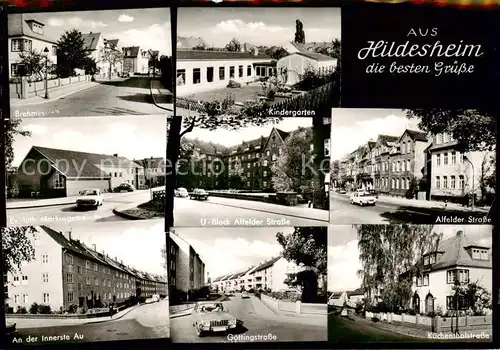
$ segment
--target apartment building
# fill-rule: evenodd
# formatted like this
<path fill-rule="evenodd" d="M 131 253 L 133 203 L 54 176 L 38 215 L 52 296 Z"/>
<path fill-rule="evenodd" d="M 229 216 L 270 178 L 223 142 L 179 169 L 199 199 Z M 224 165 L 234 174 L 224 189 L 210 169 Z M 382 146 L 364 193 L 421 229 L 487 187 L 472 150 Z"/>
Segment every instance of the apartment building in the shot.
<path fill-rule="evenodd" d="M 175 280 L 171 281 L 176 283 L 170 285 L 178 291 L 187 292 L 198 290 L 206 285 L 206 279 L 205 264 L 199 255 L 192 246 L 178 235 L 173 232 L 170 232 L 169 237 L 169 246 L 175 250 L 175 254 L 169 256 L 169 264 L 171 264 L 172 270 L 175 269 Z"/>
<path fill-rule="evenodd" d="M 27 309 L 34 303 L 49 305 L 52 311 L 69 310 L 74 307 L 86 309 L 112 304 L 121 304 L 131 297 L 149 297 L 155 294 L 167 295 L 167 289 L 168 281 L 161 276 L 140 271 L 108 255 L 103 251 L 99 251 L 95 245 L 88 247 L 83 243 L 71 237 L 71 232 L 62 233 L 45 226 L 40 226 L 29 238 L 35 252 L 35 260 L 23 264 L 19 271 L 7 274 L 8 298 L 7 304 L 15 310 L 19 307 L 23 307 Z"/>
<path fill-rule="evenodd" d="M 164 157 L 151 157 L 138 160 L 134 160 L 134 162 L 144 169 L 144 174 L 145 182 L 146 186 L 156 187 L 158 186 L 162 186 L 165 184 L 166 174 L 166 163 Z"/>

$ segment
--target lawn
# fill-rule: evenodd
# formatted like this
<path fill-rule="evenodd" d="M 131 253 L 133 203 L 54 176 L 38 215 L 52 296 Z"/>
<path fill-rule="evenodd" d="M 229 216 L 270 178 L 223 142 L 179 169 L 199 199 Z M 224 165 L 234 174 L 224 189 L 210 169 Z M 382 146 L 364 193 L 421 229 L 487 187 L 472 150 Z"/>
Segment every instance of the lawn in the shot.
<path fill-rule="evenodd" d="M 146 203 L 144 203 L 135 208 L 124 210 L 123 213 L 129 215 L 142 219 L 150 219 L 164 217 L 164 207 L 163 200 L 153 200 Z"/>
<path fill-rule="evenodd" d="M 248 100 L 258 100 L 258 94 L 263 94 L 264 91 L 261 85 L 242 85 L 242 88 L 225 88 L 201 92 L 190 95 L 184 97 L 197 101 L 207 101 L 207 102 L 216 100 L 221 101 L 225 98 L 230 94 L 234 95 L 235 102 L 243 103 Z M 273 103 L 281 102 L 287 98 L 282 98 L 276 97 Z"/>

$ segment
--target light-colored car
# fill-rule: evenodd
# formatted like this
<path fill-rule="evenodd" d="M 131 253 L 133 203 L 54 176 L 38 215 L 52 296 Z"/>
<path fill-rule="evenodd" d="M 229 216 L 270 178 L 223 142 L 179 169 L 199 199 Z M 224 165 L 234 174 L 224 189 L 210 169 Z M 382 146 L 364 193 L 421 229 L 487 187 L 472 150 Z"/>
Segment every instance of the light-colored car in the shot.
<path fill-rule="evenodd" d="M 96 209 L 103 204 L 103 196 L 100 190 L 98 189 L 85 189 L 87 190 L 80 191 L 79 196 L 76 201 L 76 204 L 78 208 L 88 208 L 90 207 Z"/>
<path fill-rule="evenodd" d="M 190 199 L 203 200 L 207 200 L 209 196 L 209 193 L 203 189 L 194 189 L 192 193 L 188 196 L 190 196 Z"/>
<path fill-rule="evenodd" d="M 189 197 L 189 194 L 186 188 L 181 188 L 183 187 L 176 189 L 174 193 L 175 196 L 178 197 L 184 198 Z"/>
<path fill-rule="evenodd" d="M 152 298 L 154 302 L 159 302 L 161 300 L 160 295 L 156 294 L 151 297 Z"/>
<path fill-rule="evenodd" d="M 221 302 L 197 302 L 191 313 L 195 330 L 197 336 L 201 337 L 205 334 L 211 332 L 227 332 L 236 328 L 237 324 L 237 320 L 234 316 L 230 315 Z"/>
<path fill-rule="evenodd" d="M 359 191 L 361 192 L 355 192 L 355 193 L 351 195 L 350 200 L 351 204 L 356 204 L 362 206 L 371 205 L 375 205 L 377 200 L 377 198 L 369 193 L 362 191 L 364 192 Z"/>
<path fill-rule="evenodd" d="M 145 301 L 146 304 L 150 304 L 155 302 L 156 301 L 152 298 L 147 298 Z"/>
<path fill-rule="evenodd" d="M 241 295 L 241 298 L 250 298 L 249 294 L 247 293 L 249 292 L 243 291 Z"/>

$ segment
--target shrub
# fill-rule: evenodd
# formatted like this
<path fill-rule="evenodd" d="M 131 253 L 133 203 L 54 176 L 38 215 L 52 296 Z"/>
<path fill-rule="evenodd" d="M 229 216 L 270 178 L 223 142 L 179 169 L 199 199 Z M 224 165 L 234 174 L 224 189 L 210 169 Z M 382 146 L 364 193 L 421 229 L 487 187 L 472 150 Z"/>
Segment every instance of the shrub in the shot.
<path fill-rule="evenodd" d="M 50 314 L 52 313 L 50 305 L 38 305 L 38 313 L 41 314 Z"/>
<path fill-rule="evenodd" d="M 18 306 L 16 312 L 16 314 L 27 314 L 28 312 L 26 308 L 27 307 Z"/>
<path fill-rule="evenodd" d="M 372 317 L 372 319 L 371 320 L 376 323 L 381 321 L 380 320 L 378 317 Z"/>
<path fill-rule="evenodd" d="M 276 95 L 276 91 L 273 89 L 269 89 L 267 93 L 267 98 L 273 99 L 273 97 L 274 99 Z"/>
<path fill-rule="evenodd" d="M 241 84 L 233 80 L 230 80 L 227 86 L 229 88 L 241 88 Z"/>
<path fill-rule="evenodd" d="M 72 314 L 76 314 L 78 310 L 78 306 L 74 304 L 73 304 L 68 307 L 67 312 Z"/>
<path fill-rule="evenodd" d="M 29 309 L 29 313 L 32 314 L 38 314 L 39 306 L 35 301 L 30 307 Z"/>

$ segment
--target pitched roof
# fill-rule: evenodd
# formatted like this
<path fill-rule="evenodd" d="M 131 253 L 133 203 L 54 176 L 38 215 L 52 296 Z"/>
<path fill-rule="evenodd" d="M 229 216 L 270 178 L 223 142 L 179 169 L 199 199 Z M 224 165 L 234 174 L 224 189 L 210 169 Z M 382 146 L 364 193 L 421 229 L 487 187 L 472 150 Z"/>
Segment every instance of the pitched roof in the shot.
<path fill-rule="evenodd" d="M 317 50 L 315 49 L 320 49 L 333 48 L 333 44 L 330 40 L 329 42 L 311 42 L 303 44 L 302 43 L 290 42 L 291 46 L 292 45 L 298 50 L 302 52 L 309 52 Z"/>
<path fill-rule="evenodd" d="M 421 141 L 426 142 L 428 141 L 428 137 L 427 133 L 420 131 L 418 131 L 406 129 L 404 133 L 402 134 L 407 133 L 408 133 L 409 136 L 416 141 Z"/>
<path fill-rule="evenodd" d="M 207 46 L 204 40 L 200 37 L 186 37 L 178 36 L 177 39 L 177 50 L 186 50 L 191 49 L 198 46 Z"/>
<path fill-rule="evenodd" d="M 197 138 L 196 139 L 192 139 L 185 137 L 187 138 L 183 138 L 183 141 L 186 141 L 196 148 L 199 148 L 202 153 L 211 155 L 215 155 L 219 153 L 226 153 L 229 149 L 225 146 L 216 143 L 204 141 Z"/>
<path fill-rule="evenodd" d="M 112 155 L 98 154 L 67 150 L 49 148 L 38 146 L 33 146 L 32 149 L 38 152 L 51 162 L 54 167 L 68 178 L 96 178 L 107 179 L 111 176 L 99 167 L 112 166 L 116 168 L 139 168 L 140 166 L 124 157 Z"/>
<path fill-rule="evenodd" d="M 32 38 L 41 40 L 55 44 L 57 43 L 57 39 L 49 35 L 43 34 L 38 33 L 32 30 L 30 23 L 34 22 L 40 25 L 45 26 L 42 19 L 40 15 L 36 14 L 8 14 L 8 37 L 14 37 L 27 36 Z"/>
<path fill-rule="evenodd" d="M 299 55 L 312 59 L 316 61 L 337 61 L 336 59 L 330 56 L 325 55 L 320 53 L 315 52 L 311 52 L 307 51 L 308 52 L 301 52 L 303 51 L 299 52 L 293 53 Z"/>
<path fill-rule="evenodd" d="M 217 282 L 218 282 L 225 276 L 220 276 L 216 278 L 212 281 L 212 283 Z"/>
<path fill-rule="evenodd" d="M 181 50 L 177 52 L 177 61 L 196 60 L 254 60 L 271 60 L 271 57 L 265 54 L 261 53 L 254 55 L 253 53 L 245 52 L 216 51 L 214 50 Z"/>
<path fill-rule="evenodd" d="M 140 47 L 138 46 L 133 46 L 131 47 L 124 47 L 123 50 L 124 54 L 124 58 L 137 58 L 139 55 Z"/>
<path fill-rule="evenodd" d="M 133 160 L 133 162 L 144 168 L 159 168 L 165 166 L 165 159 L 162 157 L 153 157 L 149 158 L 146 158 L 138 160 Z"/>
<path fill-rule="evenodd" d="M 58 232 L 47 226 L 43 225 L 39 227 L 50 237 L 57 243 L 62 247 L 72 252 L 85 257 L 93 260 L 97 260 L 93 255 L 89 254 L 89 252 L 83 247 L 79 241 L 73 239 L 69 240 L 62 232 Z"/>
<path fill-rule="evenodd" d="M 331 294 L 329 298 L 330 299 L 338 299 L 345 293 L 343 292 L 335 292 Z"/>
<path fill-rule="evenodd" d="M 399 138 L 398 136 L 384 135 L 379 134 L 377 138 L 377 142 L 379 142 L 382 144 L 386 144 L 389 142 L 395 142 L 399 140 Z"/>
<path fill-rule="evenodd" d="M 261 271 L 266 269 L 272 266 L 280 259 L 281 259 L 281 256 L 279 256 L 274 258 L 273 258 L 270 260 L 263 263 L 256 268 L 253 272 L 253 273 Z"/>
<path fill-rule="evenodd" d="M 92 51 L 97 49 L 97 45 L 101 36 L 101 33 L 95 33 L 92 32 L 88 33 L 82 34 L 82 36 L 84 40 L 84 46 L 86 50 Z"/>
<path fill-rule="evenodd" d="M 118 45 L 119 39 L 105 39 L 105 41 L 109 47 L 113 49 L 117 49 Z"/>
<path fill-rule="evenodd" d="M 431 253 L 435 251 L 440 253 L 436 258 L 436 263 L 431 266 L 430 270 L 439 270 L 457 266 L 485 268 L 492 268 L 491 250 L 489 246 L 479 245 L 469 240 L 463 231 L 458 231 L 456 235 L 445 240 L 440 241 L 436 250 L 428 252 Z M 473 259 L 469 248 L 478 247 L 489 250 L 489 260 L 483 260 Z"/>

